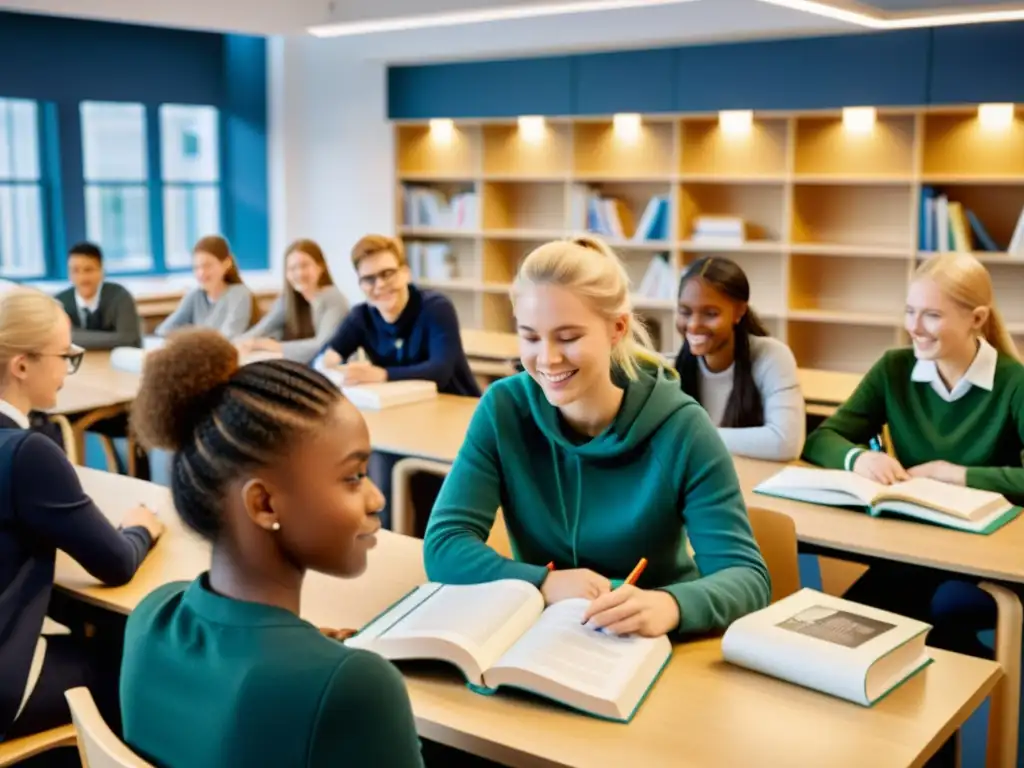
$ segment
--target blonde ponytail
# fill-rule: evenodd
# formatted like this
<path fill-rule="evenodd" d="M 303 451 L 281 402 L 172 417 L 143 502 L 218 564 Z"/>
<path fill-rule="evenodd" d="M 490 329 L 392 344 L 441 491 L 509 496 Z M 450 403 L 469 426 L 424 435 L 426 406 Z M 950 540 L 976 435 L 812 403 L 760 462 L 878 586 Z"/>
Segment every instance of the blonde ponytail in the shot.
<path fill-rule="evenodd" d="M 1015 344 L 996 305 L 991 277 L 985 266 L 971 254 L 962 252 L 944 252 L 929 258 L 915 272 L 914 279 L 926 278 L 933 279 L 950 299 L 971 311 L 983 307 L 989 309 L 988 318 L 982 328 L 982 335 L 998 352 L 1020 361 L 1020 356 Z"/>
<path fill-rule="evenodd" d="M 632 308 L 629 276 L 617 254 L 600 238 L 587 234 L 564 240 L 553 241 L 538 247 L 524 259 L 512 287 L 511 298 L 514 306 L 519 293 L 526 284 L 557 284 L 582 297 L 601 315 L 609 321 L 625 316 L 627 320 L 626 332 L 611 350 L 612 363 L 629 379 L 637 380 L 641 366 L 672 370 L 666 366 L 665 360 L 654 348 L 649 332 Z"/>

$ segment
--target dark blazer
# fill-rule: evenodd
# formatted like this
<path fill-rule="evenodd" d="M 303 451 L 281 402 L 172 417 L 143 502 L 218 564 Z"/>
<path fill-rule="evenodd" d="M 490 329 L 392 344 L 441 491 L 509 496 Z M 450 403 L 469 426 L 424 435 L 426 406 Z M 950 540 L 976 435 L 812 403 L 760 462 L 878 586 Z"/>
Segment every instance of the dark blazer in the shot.
<path fill-rule="evenodd" d="M 104 282 L 101 287 L 97 311 L 91 317 L 87 327 L 83 327 L 82 320 L 75 298 L 75 290 L 73 286 L 55 296 L 62 304 L 72 323 L 72 339 L 74 343 L 88 350 L 110 349 L 121 346 L 142 347 L 142 325 L 133 296 L 122 286 L 116 283 Z"/>
<path fill-rule="evenodd" d="M 60 447 L 62 452 L 66 452 L 67 448 L 64 443 L 63 434 L 59 426 L 51 421 L 45 413 L 34 411 L 29 414 L 30 430 L 41 434 L 49 438 Z M 15 421 L 5 414 L 0 413 L 0 430 L 14 430 L 22 428 Z"/>
<path fill-rule="evenodd" d="M 25 689 L 31 661 L 49 605 L 54 578 L 56 549 L 65 551 L 101 582 L 114 586 L 129 582 L 153 544 L 148 531 L 139 527 L 116 530 L 84 492 L 74 468 L 54 442 L 31 430 L 0 429 L 0 740 L 13 721 Z"/>

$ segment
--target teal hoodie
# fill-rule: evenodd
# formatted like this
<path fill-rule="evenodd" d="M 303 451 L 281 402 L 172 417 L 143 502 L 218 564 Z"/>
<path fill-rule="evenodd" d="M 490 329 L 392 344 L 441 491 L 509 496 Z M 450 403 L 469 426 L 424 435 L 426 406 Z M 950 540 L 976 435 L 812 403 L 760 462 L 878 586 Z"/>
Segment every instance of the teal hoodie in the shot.
<path fill-rule="evenodd" d="M 560 569 L 588 568 L 613 580 L 625 578 L 642 556 L 649 562 L 636 586 L 667 591 L 676 599 L 681 612 L 680 634 L 722 629 L 741 616 L 768 605 L 770 594 L 769 574 L 752 533 L 733 461 L 704 409 L 664 372 L 644 369 L 636 381 L 619 380 L 626 391 L 618 415 L 602 433 L 588 440 L 571 429 L 527 372 L 500 380 L 488 388 L 474 414 L 466 438 L 434 506 L 425 535 L 425 560 L 428 577 L 433 581 L 464 584 L 511 578 L 542 585 L 550 560 Z M 504 558 L 485 543 L 500 505 L 503 512 L 515 560 Z M 687 536 L 696 555 L 688 554 Z"/>

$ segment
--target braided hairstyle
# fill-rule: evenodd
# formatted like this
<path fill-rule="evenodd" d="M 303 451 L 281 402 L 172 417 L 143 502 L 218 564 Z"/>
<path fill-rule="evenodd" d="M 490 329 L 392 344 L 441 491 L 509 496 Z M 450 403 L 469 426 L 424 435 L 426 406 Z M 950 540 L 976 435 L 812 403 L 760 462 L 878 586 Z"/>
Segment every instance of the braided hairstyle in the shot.
<path fill-rule="evenodd" d="M 323 425 L 343 395 L 326 377 L 304 365 L 286 360 L 259 361 L 240 368 L 236 347 L 216 331 L 194 327 L 171 335 L 165 347 L 149 354 L 145 364 L 140 392 L 131 409 L 132 430 L 143 447 L 174 451 L 171 488 L 175 505 L 184 522 L 201 536 L 214 541 L 221 532 L 224 488 L 231 482 L 255 467 L 265 466 L 286 455 L 294 439 Z"/>
<path fill-rule="evenodd" d="M 723 414 L 721 426 L 727 428 L 744 428 L 764 426 L 764 409 L 761 396 L 753 376 L 750 336 L 766 337 L 770 334 L 750 305 L 735 327 L 733 386 Z M 679 295 L 690 280 L 699 279 L 728 298 L 747 304 L 750 298 L 749 282 L 741 267 L 729 259 L 716 256 L 698 258 L 682 274 L 679 286 Z M 680 377 L 682 389 L 700 402 L 698 366 L 697 357 L 692 354 L 684 337 L 683 345 L 675 363 Z"/>

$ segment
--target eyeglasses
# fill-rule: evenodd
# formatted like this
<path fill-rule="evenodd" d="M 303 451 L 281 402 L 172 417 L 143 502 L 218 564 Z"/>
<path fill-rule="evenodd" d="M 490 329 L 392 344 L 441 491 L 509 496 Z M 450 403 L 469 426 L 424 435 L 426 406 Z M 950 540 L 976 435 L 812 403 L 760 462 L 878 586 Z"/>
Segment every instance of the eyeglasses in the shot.
<path fill-rule="evenodd" d="M 388 268 L 377 273 L 360 276 L 359 281 L 360 286 L 365 290 L 372 290 L 378 283 L 385 284 L 389 283 L 397 274 L 399 270 L 396 268 Z"/>
<path fill-rule="evenodd" d="M 77 345 L 71 345 L 68 351 L 63 353 L 33 353 L 31 357 L 55 357 L 64 359 L 66 362 L 68 375 L 73 374 L 78 371 L 84 358 L 85 350 Z"/>

